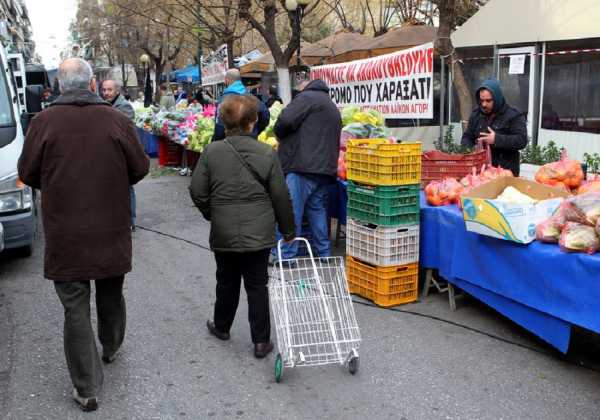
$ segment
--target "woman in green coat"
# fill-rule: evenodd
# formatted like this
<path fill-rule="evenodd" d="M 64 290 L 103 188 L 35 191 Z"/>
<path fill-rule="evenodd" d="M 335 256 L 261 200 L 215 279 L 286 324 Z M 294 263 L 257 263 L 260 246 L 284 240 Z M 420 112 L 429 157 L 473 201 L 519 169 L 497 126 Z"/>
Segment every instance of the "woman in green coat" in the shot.
<path fill-rule="evenodd" d="M 224 141 L 211 143 L 204 151 L 194 172 L 190 189 L 192 199 L 205 218 L 211 222 L 210 244 L 215 256 L 217 267 L 216 301 L 213 320 L 207 321 L 207 327 L 212 334 L 222 340 L 228 340 L 238 304 L 242 276 L 248 299 L 249 318 L 255 357 L 264 358 L 273 348 L 270 338 L 270 321 L 267 285 L 268 281 L 268 262 L 270 250 L 275 244 L 275 224 L 277 223 L 285 240 L 290 241 L 296 236 L 292 204 L 278 157 L 272 148 L 255 140 L 251 134 L 258 117 L 258 104 L 255 98 L 243 95 L 231 95 L 224 100 L 219 108 L 219 119 L 224 123 L 227 137 Z"/>

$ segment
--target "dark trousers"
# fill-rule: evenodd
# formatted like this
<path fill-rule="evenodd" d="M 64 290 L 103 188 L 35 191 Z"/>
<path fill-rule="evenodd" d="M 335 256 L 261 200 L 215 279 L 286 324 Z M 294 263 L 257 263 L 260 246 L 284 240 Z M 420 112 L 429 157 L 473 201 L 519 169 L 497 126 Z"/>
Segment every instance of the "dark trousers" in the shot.
<path fill-rule="evenodd" d="M 257 252 L 235 253 L 215 252 L 217 267 L 216 301 L 215 305 L 214 318 L 215 327 L 221 332 L 229 332 L 234 320 L 240 297 L 241 278 L 243 277 L 248 300 L 248 310 L 251 335 L 253 343 L 264 343 L 270 341 L 270 323 L 268 291 L 267 287 L 268 279 L 268 261 L 270 250 L 266 249 Z"/>
<path fill-rule="evenodd" d="M 64 326 L 64 348 L 68 369 L 74 386 L 82 397 L 96 396 L 103 381 L 103 375 L 101 363 L 97 348 L 90 315 L 90 281 L 76 281 L 72 282 L 54 282 L 56 292 L 59 297 L 64 308 L 65 317 Z M 98 322 L 98 337 L 105 353 L 110 354 L 118 350 L 122 343 L 124 338 L 126 323 L 126 312 L 125 301 L 122 293 L 124 276 L 113 278 L 95 281 L 97 318 Z"/>

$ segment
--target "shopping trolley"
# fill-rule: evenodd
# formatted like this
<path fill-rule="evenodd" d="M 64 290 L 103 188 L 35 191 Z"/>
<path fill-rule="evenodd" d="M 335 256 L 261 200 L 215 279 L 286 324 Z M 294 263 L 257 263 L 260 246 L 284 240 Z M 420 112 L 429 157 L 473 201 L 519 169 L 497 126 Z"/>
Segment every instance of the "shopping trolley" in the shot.
<path fill-rule="evenodd" d="M 295 238 L 306 246 L 309 257 L 283 260 L 281 250 L 282 240 L 277 247 L 279 260 L 271 270 L 269 285 L 269 294 L 276 330 L 278 353 L 275 362 L 275 380 L 280 383 L 284 367 L 313 366 L 338 363 L 347 367 L 350 373 L 355 374 L 359 366 L 358 350 L 361 338 L 352 300 L 349 293 L 342 257 L 314 258 L 310 244 L 305 238 Z"/>

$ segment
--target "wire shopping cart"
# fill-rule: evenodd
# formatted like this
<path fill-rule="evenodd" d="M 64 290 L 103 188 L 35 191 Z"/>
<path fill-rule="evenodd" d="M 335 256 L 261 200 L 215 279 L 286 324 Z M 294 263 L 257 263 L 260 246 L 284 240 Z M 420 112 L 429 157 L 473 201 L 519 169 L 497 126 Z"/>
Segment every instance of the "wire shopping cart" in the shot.
<path fill-rule="evenodd" d="M 309 257 L 286 260 L 282 260 L 281 248 L 282 240 L 278 244 L 278 263 L 272 268 L 269 284 L 269 295 L 275 323 L 278 349 L 275 364 L 275 380 L 280 383 L 284 367 L 313 366 L 338 363 L 342 366 L 346 365 L 350 373 L 356 373 L 359 366 L 358 350 L 361 338 L 352 300 L 349 293 L 342 257 L 314 258 L 309 242 L 303 238 L 294 239 L 305 244 Z"/>

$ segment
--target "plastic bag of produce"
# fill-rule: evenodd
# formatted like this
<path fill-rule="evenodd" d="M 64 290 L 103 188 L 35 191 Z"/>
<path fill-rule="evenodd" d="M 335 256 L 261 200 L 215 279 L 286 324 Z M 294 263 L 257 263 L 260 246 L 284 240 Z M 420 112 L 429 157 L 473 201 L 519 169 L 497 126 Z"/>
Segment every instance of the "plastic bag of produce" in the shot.
<path fill-rule="evenodd" d="M 426 186 L 425 191 L 428 204 L 435 206 L 440 206 L 457 203 L 464 187 L 454 178 L 447 178 L 442 181 L 432 181 Z"/>
<path fill-rule="evenodd" d="M 541 223 L 536 226 L 536 240 L 547 243 L 558 243 L 560 238 L 561 233 L 563 228 L 563 224 L 561 224 L 558 217 L 555 216 Z"/>
<path fill-rule="evenodd" d="M 569 222 L 565 225 L 559 240 L 559 244 L 562 249 L 567 252 L 584 252 L 590 254 L 597 252 L 600 247 L 600 241 L 594 227 L 577 223 Z"/>
<path fill-rule="evenodd" d="M 600 192 L 591 192 L 586 194 L 575 196 L 569 199 L 568 202 L 572 204 L 574 208 L 584 215 L 587 221 L 591 226 L 595 226 L 597 222 L 600 217 Z"/>
<path fill-rule="evenodd" d="M 596 179 L 595 180 L 585 181 L 579 188 L 577 192 L 577 194 L 584 194 L 590 192 L 600 192 L 600 180 Z"/>
<path fill-rule="evenodd" d="M 541 167 L 535 175 L 535 180 L 540 183 L 553 186 L 560 187 L 567 189 L 576 189 L 582 184 L 584 177 L 583 171 L 580 163 L 577 161 L 569 159 L 567 153 L 564 152 L 560 161 L 547 164 Z"/>

